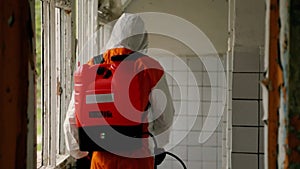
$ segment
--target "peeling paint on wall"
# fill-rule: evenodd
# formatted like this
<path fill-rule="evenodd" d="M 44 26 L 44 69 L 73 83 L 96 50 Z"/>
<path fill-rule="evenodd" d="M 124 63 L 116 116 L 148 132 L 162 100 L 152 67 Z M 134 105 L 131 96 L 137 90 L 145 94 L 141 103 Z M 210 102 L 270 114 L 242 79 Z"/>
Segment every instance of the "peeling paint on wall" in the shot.
<path fill-rule="evenodd" d="M 280 116 L 279 139 L 278 137 L 279 149 L 278 164 L 279 168 L 300 168 L 300 106 L 299 102 L 300 92 L 300 56 L 299 58 L 300 52 L 299 46 L 300 38 L 300 19 L 299 21 L 300 13 L 300 2 L 296 0 L 280 0 L 280 58 L 279 63 L 282 70 L 283 76 L 283 84 L 280 90 L 280 110 L 279 114 Z"/>
<path fill-rule="evenodd" d="M 269 92 L 268 101 L 268 135 L 267 133 L 268 139 L 267 145 L 268 153 L 267 155 L 268 161 L 267 167 L 271 169 L 278 168 L 277 157 L 278 159 L 278 138 L 279 118 L 280 96 L 280 88 L 282 85 L 282 72 L 278 63 L 279 59 L 279 30 L 279 26 L 280 26 L 278 22 L 279 18 L 279 1 L 275 0 L 269 0 L 270 4 L 269 8 L 270 12 L 269 15 L 270 15 L 268 28 L 268 32 L 269 36 L 267 38 L 268 44 L 268 51 L 267 55 L 269 59 L 268 62 L 269 63 L 268 70 L 268 82 L 269 80 L 268 88 Z"/>
<path fill-rule="evenodd" d="M 288 42 L 289 26 L 288 5 L 288 1 L 286 0 L 280 0 L 280 7 L 279 11 L 280 15 L 280 26 L 279 43 L 280 47 L 279 60 L 278 65 L 279 63 L 283 76 L 283 83 L 281 88 L 280 89 L 280 101 L 279 116 L 278 143 L 279 147 L 278 154 L 278 167 L 280 168 L 284 168 L 285 164 L 286 155 L 289 151 L 287 144 L 288 122 L 287 102 L 287 98 L 288 78 L 287 68 L 288 64 L 288 53 L 289 55 L 288 46 Z"/>

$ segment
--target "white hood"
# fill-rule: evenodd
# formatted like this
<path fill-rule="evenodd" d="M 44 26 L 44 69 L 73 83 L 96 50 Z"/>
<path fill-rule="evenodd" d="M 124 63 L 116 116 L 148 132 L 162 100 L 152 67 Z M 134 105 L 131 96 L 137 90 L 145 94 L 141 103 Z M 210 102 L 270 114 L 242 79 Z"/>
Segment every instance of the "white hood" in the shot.
<path fill-rule="evenodd" d="M 140 51 L 146 49 L 148 45 L 148 42 L 147 33 L 145 29 L 145 25 L 141 17 L 136 14 L 123 13 L 119 19 L 118 19 L 113 28 L 110 38 L 107 43 L 105 47 L 105 50 L 122 47 L 135 51 Z"/>

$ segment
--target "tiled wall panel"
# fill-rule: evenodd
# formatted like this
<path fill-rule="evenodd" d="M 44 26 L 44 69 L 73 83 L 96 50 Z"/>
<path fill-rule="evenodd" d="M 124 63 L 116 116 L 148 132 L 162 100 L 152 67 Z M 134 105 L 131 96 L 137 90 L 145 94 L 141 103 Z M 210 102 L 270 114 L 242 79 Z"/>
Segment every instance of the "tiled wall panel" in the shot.
<path fill-rule="evenodd" d="M 189 169 L 220 169 L 222 162 L 222 141 L 223 137 L 222 128 L 222 121 L 220 121 L 216 129 L 210 129 L 214 131 L 206 131 L 203 133 L 212 133 L 212 134 L 205 143 L 200 144 L 198 139 L 204 123 L 206 119 L 214 120 L 217 125 L 218 115 L 209 115 L 208 113 L 212 105 L 211 101 L 216 102 L 220 101 L 220 99 L 218 91 L 212 95 L 212 88 L 217 89 L 219 88 L 225 90 L 225 86 L 220 86 L 218 81 L 221 73 L 224 73 L 224 70 L 217 66 L 216 59 L 210 59 L 208 69 L 203 66 L 202 62 L 198 57 L 192 56 L 182 56 L 178 58 L 174 56 L 158 56 L 160 57 L 155 57 L 164 67 L 169 75 L 167 79 L 173 100 L 175 109 L 175 115 L 174 124 L 172 128 L 170 143 L 167 147 L 171 148 L 169 151 L 179 156 L 185 163 Z M 157 168 L 162 169 L 182 169 L 180 163 L 172 158 L 169 157 Z M 220 57 L 223 63 L 225 58 L 226 57 Z M 211 74 L 210 78 L 209 80 L 208 72 Z M 188 70 L 192 71 L 189 74 Z M 218 58 L 215 56 L 210 56 L 213 57 Z"/>

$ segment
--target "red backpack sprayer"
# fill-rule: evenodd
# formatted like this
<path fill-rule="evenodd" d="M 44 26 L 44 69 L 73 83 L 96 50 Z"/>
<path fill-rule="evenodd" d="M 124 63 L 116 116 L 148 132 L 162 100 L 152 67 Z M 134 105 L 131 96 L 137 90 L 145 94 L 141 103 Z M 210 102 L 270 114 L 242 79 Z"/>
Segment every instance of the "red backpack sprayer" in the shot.
<path fill-rule="evenodd" d="M 149 108 L 148 96 L 150 91 L 145 91 L 143 86 L 140 82 L 139 77 L 134 75 L 133 67 L 137 58 L 149 59 L 150 58 L 139 53 L 134 53 L 130 59 L 126 59 L 128 55 L 119 55 L 111 58 L 114 62 L 111 64 L 105 64 L 101 63 L 102 58 L 94 65 L 90 65 L 84 64 L 78 68 L 74 75 L 75 103 L 76 123 L 78 128 L 79 138 L 79 146 L 81 151 L 100 151 L 123 152 L 135 150 L 142 148 L 143 144 L 142 138 L 146 137 L 150 135 L 154 141 L 155 167 L 161 163 L 167 154 L 175 158 L 186 168 L 183 162 L 175 155 L 162 149 L 157 147 L 157 143 L 154 136 L 144 128 L 147 122 L 145 111 Z M 124 83 L 131 79 L 129 90 L 124 87 Z M 122 61 L 122 70 L 117 72 Z M 161 71 L 157 73 L 163 74 L 162 69 L 155 71 Z M 132 103 L 127 105 L 126 100 Z M 133 105 L 136 110 L 130 107 Z"/>

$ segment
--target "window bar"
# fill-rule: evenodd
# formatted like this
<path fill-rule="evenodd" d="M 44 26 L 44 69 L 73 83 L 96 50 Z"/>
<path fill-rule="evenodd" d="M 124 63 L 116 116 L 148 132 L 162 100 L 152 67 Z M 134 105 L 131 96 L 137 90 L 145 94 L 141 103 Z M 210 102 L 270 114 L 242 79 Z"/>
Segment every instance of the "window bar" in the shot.
<path fill-rule="evenodd" d="M 56 140 L 55 136 L 56 132 L 56 114 L 57 109 L 56 90 L 57 79 L 56 64 L 56 28 L 56 18 L 55 3 L 54 1 L 50 1 L 50 55 L 51 59 L 50 64 L 51 64 L 50 71 L 51 69 L 50 83 L 50 87 L 51 91 L 50 96 L 50 114 L 49 112 L 50 118 L 50 128 L 49 126 L 50 132 L 50 160 L 50 166 L 55 166 L 56 162 Z"/>
<path fill-rule="evenodd" d="M 60 108 L 61 104 L 60 92 L 61 84 L 61 70 L 62 64 L 61 66 L 62 50 L 61 45 L 63 45 L 63 36 L 64 36 L 61 30 L 63 23 L 61 19 L 62 13 L 60 8 L 55 8 L 55 21 L 56 25 L 55 30 L 56 28 L 55 35 L 56 39 L 55 43 L 56 49 L 55 47 L 56 55 L 55 70 L 54 70 L 56 74 L 55 75 L 56 83 L 51 85 L 54 87 L 56 87 L 55 93 L 53 93 L 53 97 L 55 98 L 56 104 L 56 109 L 54 117 L 53 117 L 56 123 L 55 128 L 55 135 L 52 136 L 56 138 L 54 138 L 56 142 L 55 146 L 56 156 L 59 152 L 59 148 L 60 128 L 61 122 L 60 118 L 61 110 Z"/>
<path fill-rule="evenodd" d="M 61 17 L 61 23 L 64 23 L 60 25 L 62 27 L 60 28 L 61 34 L 61 42 L 62 40 L 61 47 L 61 55 L 60 60 L 61 64 L 60 81 L 60 85 L 58 90 L 60 97 L 60 111 L 59 122 L 60 120 L 59 128 L 59 132 L 58 132 L 60 136 L 58 140 L 59 146 L 58 144 L 59 150 L 59 154 L 63 154 L 64 152 L 64 136 L 63 127 L 64 117 L 66 110 L 65 94 L 65 90 L 64 90 L 66 85 L 65 84 L 66 76 L 65 72 L 66 66 L 66 48 L 67 44 L 66 43 L 67 34 L 66 24 L 68 24 L 66 21 L 66 12 L 63 10 L 62 9 L 60 19 Z"/>
<path fill-rule="evenodd" d="M 42 166 L 47 165 L 48 165 L 49 149 L 49 144 L 48 140 L 49 136 L 49 122 L 50 98 L 50 91 L 49 93 L 50 86 L 49 81 L 50 73 L 49 62 L 50 64 L 49 49 L 50 49 L 49 42 L 50 44 L 49 36 L 50 32 L 49 31 L 49 22 L 50 18 L 49 13 L 49 3 L 45 1 L 42 1 L 42 14 L 43 18 L 42 22 L 43 28 L 43 50 L 42 60 L 43 66 L 42 77 L 42 81 L 44 85 L 42 85 L 42 90 L 43 96 L 42 94 L 43 106 L 43 114 L 42 118 L 43 132 L 42 153 Z"/>

